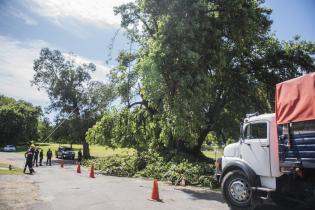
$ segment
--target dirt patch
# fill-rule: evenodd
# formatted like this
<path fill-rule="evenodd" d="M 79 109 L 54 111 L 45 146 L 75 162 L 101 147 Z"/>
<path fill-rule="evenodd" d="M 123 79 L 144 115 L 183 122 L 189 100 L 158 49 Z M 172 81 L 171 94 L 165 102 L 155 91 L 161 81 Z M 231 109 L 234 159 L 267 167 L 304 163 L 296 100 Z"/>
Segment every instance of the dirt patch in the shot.
<path fill-rule="evenodd" d="M 38 188 L 27 176 L 27 175 L 22 176 L 10 175 L 1 175 L 0 178 L 0 210 L 9 210 L 13 209 L 18 210 L 30 209 L 32 205 L 36 203 L 37 202 L 38 192 Z"/>

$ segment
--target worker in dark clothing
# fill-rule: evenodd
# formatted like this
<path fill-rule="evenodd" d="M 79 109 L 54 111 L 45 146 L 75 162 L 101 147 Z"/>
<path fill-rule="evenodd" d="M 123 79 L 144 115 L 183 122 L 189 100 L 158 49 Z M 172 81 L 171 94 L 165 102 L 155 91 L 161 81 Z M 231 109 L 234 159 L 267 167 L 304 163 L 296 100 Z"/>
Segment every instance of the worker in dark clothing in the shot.
<path fill-rule="evenodd" d="M 82 159 L 82 154 L 81 149 L 79 149 L 78 154 L 78 163 L 82 164 L 81 163 Z"/>
<path fill-rule="evenodd" d="M 48 148 L 47 155 L 47 159 L 46 164 L 47 166 L 49 162 L 50 167 L 51 165 L 52 151 L 49 149 Z"/>
<path fill-rule="evenodd" d="M 25 166 L 23 171 L 25 174 L 27 166 L 29 169 L 30 174 L 33 174 L 31 173 L 35 172 L 32 166 L 32 163 L 34 154 L 34 150 L 35 146 L 33 145 L 31 145 L 31 146 L 27 151 L 25 154 L 26 161 Z"/>
<path fill-rule="evenodd" d="M 37 168 L 38 166 L 38 160 L 39 150 L 37 147 L 34 152 L 34 154 L 33 167 L 35 164 Z"/>
<path fill-rule="evenodd" d="M 39 155 L 40 160 L 39 161 L 40 166 L 42 166 L 43 154 L 43 149 L 41 149 Z"/>

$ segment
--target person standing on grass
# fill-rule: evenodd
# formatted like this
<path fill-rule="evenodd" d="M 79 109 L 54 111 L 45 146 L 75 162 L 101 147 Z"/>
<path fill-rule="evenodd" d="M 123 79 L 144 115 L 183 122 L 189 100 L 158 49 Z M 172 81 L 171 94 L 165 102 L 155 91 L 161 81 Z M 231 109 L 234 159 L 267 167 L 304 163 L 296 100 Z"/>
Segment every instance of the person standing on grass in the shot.
<path fill-rule="evenodd" d="M 40 166 L 42 166 L 43 154 L 43 149 L 41 149 L 39 155 L 40 160 L 39 161 Z"/>
<path fill-rule="evenodd" d="M 37 168 L 38 166 L 38 160 L 39 150 L 37 147 L 34 152 L 34 154 L 33 167 L 35 164 Z"/>
<path fill-rule="evenodd" d="M 26 161 L 25 166 L 23 172 L 25 173 L 28 166 L 30 174 L 33 174 L 31 173 L 35 172 L 33 168 L 33 159 L 35 148 L 36 147 L 32 144 L 30 148 L 29 148 L 25 154 Z"/>
<path fill-rule="evenodd" d="M 79 149 L 78 154 L 78 163 L 82 164 L 81 163 L 82 159 L 82 154 L 81 149 Z"/>
<path fill-rule="evenodd" d="M 52 151 L 51 152 L 50 147 L 47 152 L 47 159 L 46 164 L 47 166 L 49 162 L 50 167 L 51 165 Z"/>

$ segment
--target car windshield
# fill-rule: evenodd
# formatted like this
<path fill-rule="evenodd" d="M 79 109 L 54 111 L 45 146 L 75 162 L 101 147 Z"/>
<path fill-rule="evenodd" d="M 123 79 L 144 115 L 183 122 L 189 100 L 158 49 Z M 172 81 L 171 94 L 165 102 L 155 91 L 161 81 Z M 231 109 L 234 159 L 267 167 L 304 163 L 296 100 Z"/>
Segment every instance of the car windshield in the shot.
<path fill-rule="evenodd" d="M 64 148 L 64 151 L 72 151 L 72 149 L 70 148 Z"/>

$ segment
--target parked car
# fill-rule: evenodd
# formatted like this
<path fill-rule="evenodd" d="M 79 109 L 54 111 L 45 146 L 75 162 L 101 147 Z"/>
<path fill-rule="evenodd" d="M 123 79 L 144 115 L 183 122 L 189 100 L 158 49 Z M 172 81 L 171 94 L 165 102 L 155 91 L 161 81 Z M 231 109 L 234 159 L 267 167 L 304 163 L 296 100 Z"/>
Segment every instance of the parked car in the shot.
<path fill-rule="evenodd" d="M 75 153 L 72 148 L 64 147 L 59 147 L 56 152 L 56 158 L 69 159 L 74 159 L 75 157 Z"/>
<path fill-rule="evenodd" d="M 3 151 L 8 152 L 15 152 L 16 151 L 16 147 L 13 145 L 6 145 L 3 149 Z"/>

